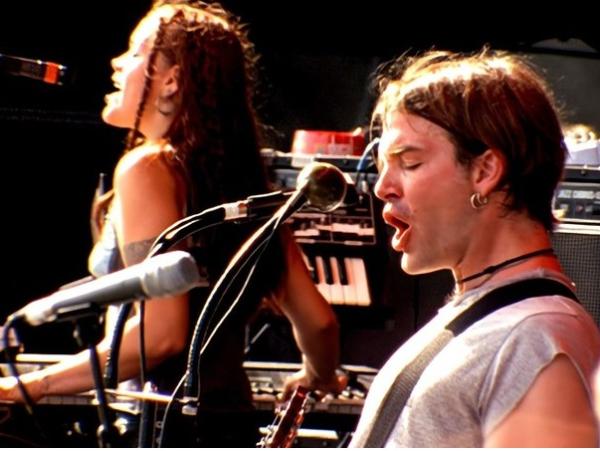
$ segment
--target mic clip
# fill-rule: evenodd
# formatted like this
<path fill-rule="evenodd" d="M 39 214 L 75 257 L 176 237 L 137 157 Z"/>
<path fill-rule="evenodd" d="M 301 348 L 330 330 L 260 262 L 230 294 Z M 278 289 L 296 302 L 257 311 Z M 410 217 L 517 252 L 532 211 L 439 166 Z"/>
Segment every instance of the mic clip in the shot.
<path fill-rule="evenodd" d="M 181 401 L 183 404 L 181 411 L 182 414 L 188 416 L 196 416 L 198 409 L 198 400 L 196 397 L 188 396 L 184 396 Z"/>

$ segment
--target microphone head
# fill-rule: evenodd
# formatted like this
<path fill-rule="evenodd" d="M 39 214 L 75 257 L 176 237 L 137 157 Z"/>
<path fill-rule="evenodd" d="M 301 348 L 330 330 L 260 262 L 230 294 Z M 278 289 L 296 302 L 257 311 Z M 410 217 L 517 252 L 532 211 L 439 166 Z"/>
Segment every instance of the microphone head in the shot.
<path fill-rule="evenodd" d="M 61 85 L 73 82 L 75 74 L 64 65 L 48 61 L 13 56 L 0 53 L 0 72 L 5 72 L 17 76 L 30 78 L 53 85 Z"/>
<path fill-rule="evenodd" d="M 149 296 L 158 298 L 167 296 L 183 294 L 198 285 L 200 281 L 200 275 L 195 260 L 189 253 L 182 251 L 173 251 L 153 257 L 142 263 L 143 275 L 140 279 L 145 293 Z"/>
<path fill-rule="evenodd" d="M 332 211 L 339 207 L 345 198 L 347 187 L 345 178 L 341 170 L 335 166 L 331 164 L 323 162 L 314 162 L 304 167 L 298 176 L 296 185 L 298 189 L 303 191 L 308 201 L 308 204 L 325 212 Z"/>

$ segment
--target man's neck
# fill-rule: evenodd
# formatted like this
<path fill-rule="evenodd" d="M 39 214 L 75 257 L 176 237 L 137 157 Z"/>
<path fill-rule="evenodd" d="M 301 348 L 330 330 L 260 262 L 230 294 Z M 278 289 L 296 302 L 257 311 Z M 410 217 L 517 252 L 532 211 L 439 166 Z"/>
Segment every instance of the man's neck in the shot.
<path fill-rule="evenodd" d="M 558 261 L 554 255 L 548 250 L 551 246 L 550 237 L 541 224 L 521 218 L 517 220 L 507 217 L 498 221 L 490 230 L 494 230 L 493 237 L 488 233 L 482 233 L 475 239 L 458 267 L 452 271 L 457 282 L 456 293 L 462 293 L 490 282 L 496 282 L 511 278 L 537 268 L 544 268 L 561 271 Z"/>

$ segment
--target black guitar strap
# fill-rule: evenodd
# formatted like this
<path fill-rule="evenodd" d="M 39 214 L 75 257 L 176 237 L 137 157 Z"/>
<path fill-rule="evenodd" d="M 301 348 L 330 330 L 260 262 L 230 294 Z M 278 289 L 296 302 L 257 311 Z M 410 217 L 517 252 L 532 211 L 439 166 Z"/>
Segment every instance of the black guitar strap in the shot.
<path fill-rule="evenodd" d="M 406 366 L 405 370 L 398 375 L 380 406 L 373 426 L 366 437 L 358 440 L 357 447 L 384 447 L 415 385 L 426 367 L 448 342 L 478 320 L 503 307 L 528 298 L 552 295 L 558 295 L 570 298 L 578 302 L 577 298 L 571 290 L 560 282 L 543 278 L 536 278 L 521 281 L 492 290 L 451 321 L 440 334 L 426 346 L 418 356 Z"/>

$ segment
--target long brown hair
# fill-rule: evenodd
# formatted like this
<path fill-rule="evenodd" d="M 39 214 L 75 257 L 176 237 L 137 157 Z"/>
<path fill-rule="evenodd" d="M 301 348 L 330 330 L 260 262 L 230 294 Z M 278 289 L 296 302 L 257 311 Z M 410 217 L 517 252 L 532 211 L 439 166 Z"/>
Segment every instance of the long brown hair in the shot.
<path fill-rule="evenodd" d="M 160 23 L 149 58 L 144 89 L 137 113 L 135 127 L 131 130 L 126 151 L 144 140 L 137 129 L 144 109 L 151 107 L 146 101 L 155 69 L 154 64 L 159 53 L 170 63 L 179 67 L 178 90 L 172 100 L 175 107 L 172 124 L 164 137 L 174 150 L 174 158 L 168 160 L 187 182 L 189 214 L 223 203 L 240 199 L 252 194 L 265 193 L 269 188 L 259 148 L 258 121 L 253 106 L 253 94 L 255 90 L 257 56 L 240 21 L 216 3 L 208 4 L 198 1 L 158 0 L 145 17 L 159 13 Z M 204 236 L 208 249 L 215 249 L 215 272 L 219 271 L 228 257 L 248 233 L 248 228 L 237 226 Z M 281 253 L 279 248 L 271 279 L 274 286 L 278 282 L 283 266 Z"/>

